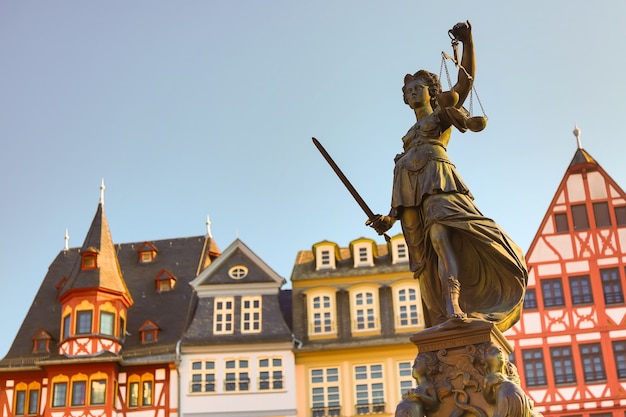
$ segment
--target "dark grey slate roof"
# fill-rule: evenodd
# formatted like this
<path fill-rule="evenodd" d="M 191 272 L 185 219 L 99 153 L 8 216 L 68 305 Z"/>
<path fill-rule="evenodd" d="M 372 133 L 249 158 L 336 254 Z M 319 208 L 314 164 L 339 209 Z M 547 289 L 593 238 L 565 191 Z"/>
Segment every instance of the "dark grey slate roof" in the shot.
<path fill-rule="evenodd" d="M 193 290 L 189 284 L 197 275 L 199 263 L 207 256 L 202 252 L 210 247 L 215 251 L 215 245 L 206 243 L 207 238 L 203 236 L 150 241 L 159 251 L 153 262 L 143 264 L 138 261 L 137 248 L 145 241 L 115 245 L 115 249 L 123 277 L 134 302 L 128 311 L 127 334 L 119 359 L 123 360 L 140 357 L 156 356 L 174 352 L 176 343 L 180 340 L 188 322 L 188 318 L 194 307 L 195 297 Z M 61 305 L 58 299 L 60 290 L 55 287 L 64 278 L 70 275 L 74 266 L 80 259 L 80 249 L 75 248 L 67 251 L 61 251 L 52 263 L 43 281 L 8 353 L 0 363 L 0 368 L 21 367 L 30 365 L 47 358 L 52 361 L 60 360 L 66 357 L 57 355 L 61 321 Z M 32 353 L 32 336 L 43 327 L 52 337 L 50 344 L 50 354 Z M 147 320 L 151 320 L 160 327 L 157 342 L 143 345 L 138 330 Z M 158 293 L 154 279 L 164 268 L 176 277 L 175 287 L 170 291 Z M 101 355 L 97 358 L 104 360 L 106 355 Z M 76 357 L 76 361 L 85 359 Z"/>
<path fill-rule="evenodd" d="M 220 296 L 234 296 L 234 304 L 233 333 L 224 335 L 213 333 L 213 326 L 214 296 L 200 296 L 192 321 L 183 338 L 182 345 L 187 346 L 230 344 L 241 344 L 283 342 L 292 340 L 291 331 L 283 316 L 282 306 L 279 299 L 280 287 L 286 282 L 242 242 L 238 239 L 222 252 L 221 256 L 200 274 L 192 284 L 199 291 L 207 290 L 216 293 Z M 264 284 L 262 298 L 262 314 L 261 333 L 242 333 L 239 324 L 241 320 L 241 291 L 253 296 L 255 290 L 247 290 L 251 287 L 258 288 L 258 284 Z M 229 276 L 228 271 L 235 266 L 245 266 L 248 270 L 248 274 L 244 278 L 235 280 Z M 225 292 L 221 289 L 228 285 L 229 290 Z"/>

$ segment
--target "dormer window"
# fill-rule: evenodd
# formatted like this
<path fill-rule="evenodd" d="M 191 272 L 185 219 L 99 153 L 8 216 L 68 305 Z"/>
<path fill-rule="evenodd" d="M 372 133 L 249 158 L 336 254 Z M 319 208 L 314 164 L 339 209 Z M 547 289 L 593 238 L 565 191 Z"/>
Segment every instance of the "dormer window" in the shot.
<path fill-rule="evenodd" d="M 322 242 L 313 246 L 313 251 L 316 262 L 316 270 L 332 269 L 336 269 L 336 260 L 338 252 L 337 245 L 331 242 Z"/>
<path fill-rule="evenodd" d="M 55 288 L 59 291 L 63 288 L 64 284 L 68 281 L 68 277 L 63 277 L 55 286 Z"/>
<path fill-rule="evenodd" d="M 157 291 L 162 292 L 169 291 L 173 289 L 176 283 L 176 277 L 167 270 L 161 270 L 155 278 L 156 286 Z"/>
<path fill-rule="evenodd" d="M 404 238 L 401 234 L 392 238 L 391 243 L 391 247 L 392 263 L 394 264 L 401 263 L 409 262 L 408 247 Z"/>
<path fill-rule="evenodd" d="M 93 251 L 89 250 L 82 253 L 82 262 L 81 266 L 82 270 L 86 270 L 97 269 L 97 253 L 94 249 Z"/>
<path fill-rule="evenodd" d="M 142 339 L 140 343 L 144 344 L 157 342 L 158 338 L 158 333 L 159 327 L 155 323 L 150 320 L 146 320 L 143 325 L 139 329 L 140 334 Z"/>
<path fill-rule="evenodd" d="M 353 259 L 353 265 L 356 269 L 356 267 L 369 267 L 374 266 L 374 255 L 375 243 L 370 239 L 362 239 L 364 238 L 351 242 L 350 246 L 351 252 Z"/>
<path fill-rule="evenodd" d="M 137 250 L 139 257 L 139 263 L 148 263 L 153 262 L 156 256 L 157 252 L 156 247 L 152 244 L 148 242 L 144 242 Z"/>
<path fill-rule="evenodd" d="M 33 343 L 33 353 L 46 353 L 50 351 L 50 346 L 49 346 L 51 338 L 50 334 L 48 334 L 45 330 L 41 329 L 32 337 Z"/>

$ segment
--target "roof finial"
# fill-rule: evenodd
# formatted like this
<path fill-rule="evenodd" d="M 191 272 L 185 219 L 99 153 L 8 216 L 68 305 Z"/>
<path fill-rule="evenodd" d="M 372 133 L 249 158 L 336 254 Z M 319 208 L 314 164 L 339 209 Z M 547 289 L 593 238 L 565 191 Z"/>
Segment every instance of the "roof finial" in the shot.
<path fill-rule="evenodd" d="M 211 227 L 211 221 L 209 215 L 207 214 L 206 224 L 206 228 L 207 230 L 206 235 L 208 238 L 212 238 Z"/>
<path fill-rule="evenodd" d="M 100 189 L 100 198 L 99 205 L 100 203 L 103 207 L 104 205 L 104 191 L 105 189 L 104 178 L 102 178 Z"/>
<path fill-rule="evenodd" d="M 581 135 L 581 131 L 577 125 L 576 123 L 574 128 L 573 133 L 577 140 L 577 145 L 578 149 L 582 149 L 582 145 L 580 137 Z"/>
<path fill-rule="evenodd" d="M 69 250 L 69 233 L 67 228 L 66 228 L 64 240 L 65 240 L 64 248 L 64 252 L 65 251 Z"/>

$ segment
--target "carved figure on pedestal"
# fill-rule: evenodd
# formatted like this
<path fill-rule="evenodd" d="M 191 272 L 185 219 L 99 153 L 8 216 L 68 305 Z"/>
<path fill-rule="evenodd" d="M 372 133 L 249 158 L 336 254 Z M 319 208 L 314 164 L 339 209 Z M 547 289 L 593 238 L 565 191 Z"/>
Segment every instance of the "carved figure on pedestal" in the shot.
<path fill-rule="evenodd" d="M 414 111 L 416 122 L 403 138 L 403 152 L 395 157 L 391 210 L 388 216 L 379 215 L 367 221 L 380 235 L 390 229 L 396 220 L 400 220 L 404 236 L 409 249 L 410 265 L 415 277 L 419 280 L 427 327 L 442 325 L 450 320 L 458 322 L 471 318 L 494 322 L 501 331 L 508 330 L 519 318 L 528 277 L 522 251 L 493 220 L 484 216 L 475 205 L 469 189 L 461 178 L 446 151 L 453 126 L 462 132 L 469 130 L 478 131 L 485 127 L 486 118 L 472 117 L 462 106 L 472 88 L 475 70 L 474 50 L 470 22 L 456 24 L 449 32 L 454 41 L 463 43 L 463 50 L 457 82 L 448 92 L 443 92 L 438 76 L 424 70 L 405 76 L 402 90 L 405 103 Z M 479 161 L 488 168 L 488 161 Z"/>
<path fill-rule="evenodd" d="M 521 388 L 519 384 L 519 378 L 514 365 L 504 359 L 503 352 L 497 346 L 492 346 L 485 352 L 485 361 L 488 367 L 488 372 L 485 376 L 483 387 L 483 394 L 486 401 L 495 406 L 493 417 L 534 417 L 541 415 L 534 410 L 534 405 L 532 401 Z"/>
<path fill-rule="evenodd" d="M 438 409 L 440 404 L 435 387 L 431 379 L 433 374 L 436 370 L 437 361 L 435 355 L 431 353 L 426 353 L 417 356 L 414 362 L 412 374 L 417 383 L 417 387 L 408 391 L 403 397 L 403 401 L 396 407 L 395 417 L 422 417 L 426 416 L 426 410 L 434 411 Z"/>

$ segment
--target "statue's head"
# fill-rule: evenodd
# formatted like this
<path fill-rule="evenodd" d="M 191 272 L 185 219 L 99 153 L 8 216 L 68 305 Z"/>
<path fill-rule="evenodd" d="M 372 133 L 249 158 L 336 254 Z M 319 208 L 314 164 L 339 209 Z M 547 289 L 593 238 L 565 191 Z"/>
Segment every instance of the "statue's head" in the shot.
<path fill-rule="evenodd" d="M 437 106 L 437 98 L 442 89 L 440 81 L 437 75 L 425 70 L 420 70 L 414 74 L 407 74 L 404 78 L 404 84 L 402 89 L 404 102 L 408 105 L 409 104 L 406 97 L 406 86 L 411 83 L 418 82 L 428 87 L 428 91 L 430 98 L 430 104 L 434 110 Z"/>

